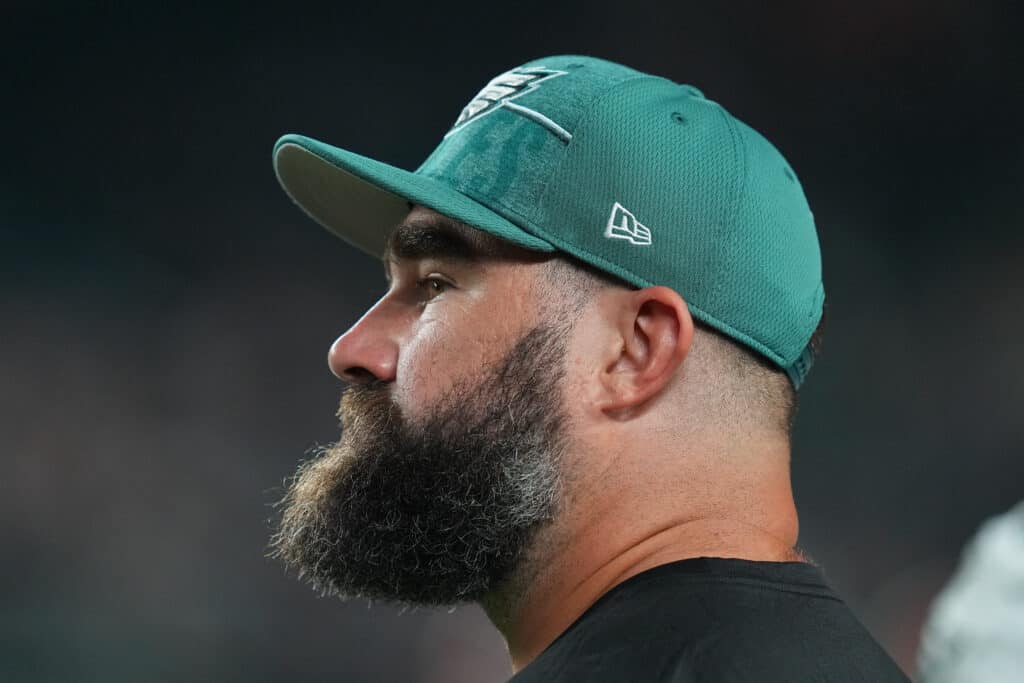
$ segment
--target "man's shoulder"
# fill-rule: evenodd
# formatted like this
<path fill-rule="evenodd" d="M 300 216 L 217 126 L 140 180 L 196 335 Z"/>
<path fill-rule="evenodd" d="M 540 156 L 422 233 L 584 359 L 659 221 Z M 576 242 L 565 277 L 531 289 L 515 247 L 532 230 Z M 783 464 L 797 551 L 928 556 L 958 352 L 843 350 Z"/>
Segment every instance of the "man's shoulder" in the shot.
<path fill-rule="evenodd" d="M 699 681 L 871 681 L 875 683 L 900 682 L 908 680 L 826 583 L 817 568 L 801 563 L 766 563 L 710 558 L 701 558 L 664 565 L 630 579 L 606 594 L 513 681 L 519 683 L 579 680 L 694 682 Z"/>

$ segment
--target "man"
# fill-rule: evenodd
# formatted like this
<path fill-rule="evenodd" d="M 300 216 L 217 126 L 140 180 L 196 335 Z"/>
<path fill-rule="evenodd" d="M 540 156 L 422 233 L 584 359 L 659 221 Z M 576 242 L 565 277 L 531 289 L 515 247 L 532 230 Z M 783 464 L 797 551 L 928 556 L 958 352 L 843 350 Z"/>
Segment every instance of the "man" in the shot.
<path fill-rule="evenodd" d="M 309 215 L 354 245 L 384 259 L 389 290 L 329 351 L 329 368 L 350 386 L 341 397 L 341 441 L 301 467 L 287 494 L 273 544 L 276 554 L 323 591 L 414 604 L 480 602 L 507 642 L 517 681 L 901 681 L 907 680 L 796 549 L 797 519 L 789 479 L 789 430 L 798 389 L 812 364 L 824 298 L 814 222 L 795 174 L 775 148 L 696 89 L 589 57 L 541 59 L 497 76 L 468 104 L 430 158 L 413 174 L 304 137 L 288 134 L 275 145 L 275 172 L 287 192 Z"/>

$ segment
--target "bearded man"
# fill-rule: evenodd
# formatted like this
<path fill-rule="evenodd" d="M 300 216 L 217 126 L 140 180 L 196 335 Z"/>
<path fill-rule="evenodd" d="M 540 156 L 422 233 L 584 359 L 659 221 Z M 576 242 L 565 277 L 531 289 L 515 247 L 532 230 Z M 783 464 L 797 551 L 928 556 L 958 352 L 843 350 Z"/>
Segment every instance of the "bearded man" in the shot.
<path fill-rule="evenodd" d="M 341 399 L 341 440 L 301 467 L 288 492 L 273 543 L 276 554 L 322 591 L 416 605 L 480 603 L 507 641 L 516 681 L 902 681 L 905 677 L 796 547 L 798 524 L 790 481 L 790 432 L 798 393 L 820 344 L 824 301 L 819 248 L 813 219 L 796 174 L 773 145 L 695 88 L 587 56 L 539 59 L 499 75 L 474 97 L 427 161 L 413 173 L 298 135 L 286 135 L 275 145 L 275 170 L 287 194 L 309 215 L 361 250 L 383 258 L 388 287 L 382 298 L 330 347 L 328 365 L 348 386 Z"/>

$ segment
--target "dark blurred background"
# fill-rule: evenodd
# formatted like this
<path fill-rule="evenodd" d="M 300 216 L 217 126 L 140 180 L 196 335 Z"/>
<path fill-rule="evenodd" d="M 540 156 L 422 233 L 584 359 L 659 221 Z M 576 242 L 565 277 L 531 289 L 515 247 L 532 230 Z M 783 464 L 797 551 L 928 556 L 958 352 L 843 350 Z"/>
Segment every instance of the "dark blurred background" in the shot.
<path fill-rule="evenodd" d="M 4 126 L 0 187 L 0 676 L 4 681 L 502 681 L 510 674 L 500 639 L 476 608 L 407 611 L 320 598 L 264 556 L 272 503 L 307 448 L 336 439 L 335 409 L 341 385 L 326 371 L 325 350 L 383 288 L 379 265 L 336 240 L 293 207 L 275 182 L 269 152 L 279 134 L 298 131 L 411 169 L 424 159 L 471 96 L 496 74 L 539 55 L 578 52 L 600 56 L 696 85 L 776 143 L 800 174 L 820 228 L 831 321 L 824 355 L 804 391 L 795 441 L 794 475 L 804 546 L 899 663 L 912 671 L 921 621 L 931 598 L 953 569 L 961 546 L 981 521 L 1024 497 L 1024 377 L 1021 264 L 1024 173 L 1020 3 L 867 0 L 847 3 L 805 2 L 343 4 L 269 7 L 247 3 L 91 5 L 14 2 L 0 8 L 0 116 Z"/>

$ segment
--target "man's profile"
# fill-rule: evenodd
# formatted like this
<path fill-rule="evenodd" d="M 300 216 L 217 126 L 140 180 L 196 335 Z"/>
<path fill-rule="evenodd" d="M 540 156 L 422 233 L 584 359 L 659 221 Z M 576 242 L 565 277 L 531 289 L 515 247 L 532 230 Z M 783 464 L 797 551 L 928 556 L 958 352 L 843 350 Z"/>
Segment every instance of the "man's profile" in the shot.
<path fill-rule="evenodd" d="M 563 55 L 529 63 L 493 78 L 465 107 L 436 150 L 416 172 L 405 171 L 301 136 L 288 134 L 275 145 L 274 168 L 286 192 L 307 214 L 362 250 L 382 258 L 389 289 L 330 349 L 329 368 L 348 385 L 340 402 L 341 439 L 300 467 L 283 502 L 273 552 L 317 587 L 331 593 L 422 605 L 479 602 L 507 641 L 517 681 L 905 681 L 904 676 L 797 549 L 798 522 L 789 478 L 790 432 L 797 396 L 820 342 L 824 297 L 816 227 L 794 171 L 769 142 L 696 89 L 595 58 Z"/>

